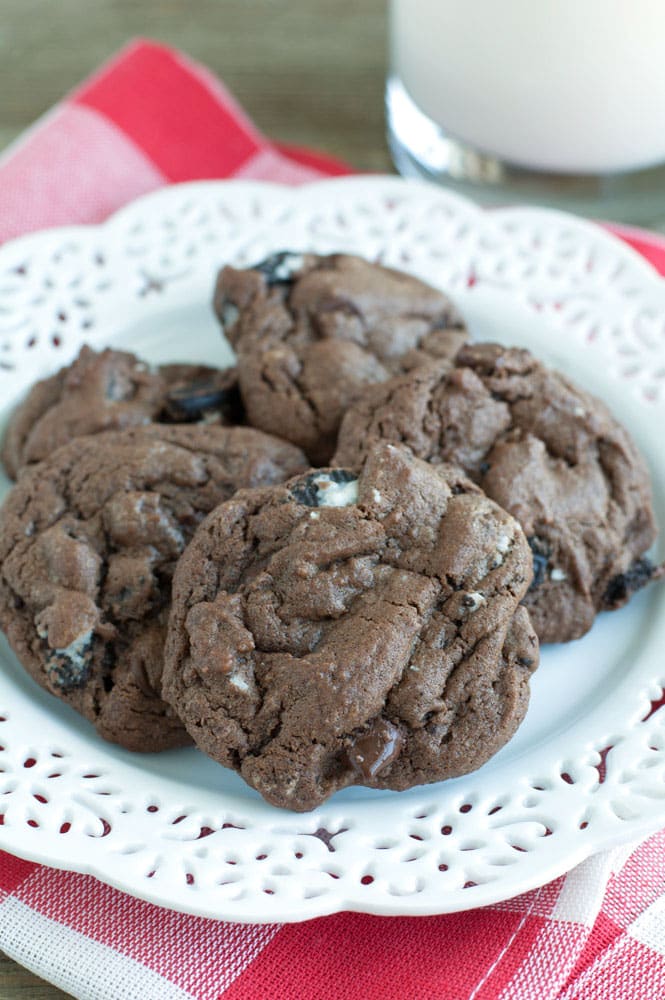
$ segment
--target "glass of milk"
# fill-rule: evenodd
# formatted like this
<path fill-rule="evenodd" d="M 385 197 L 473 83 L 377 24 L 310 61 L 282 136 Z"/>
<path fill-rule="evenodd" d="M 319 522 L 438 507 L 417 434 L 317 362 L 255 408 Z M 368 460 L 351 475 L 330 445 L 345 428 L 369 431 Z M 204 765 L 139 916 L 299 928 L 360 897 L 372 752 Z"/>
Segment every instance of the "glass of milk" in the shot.
<path fill-rule="evenodd" d="M 399 171 L 472 188 L 487 201 L 537 200 L 569 206 L 593 214 L 653 224 L 665 219 L 665 0 L 390 0 L 391 71 L 386 90 L 389 142 Z"/>

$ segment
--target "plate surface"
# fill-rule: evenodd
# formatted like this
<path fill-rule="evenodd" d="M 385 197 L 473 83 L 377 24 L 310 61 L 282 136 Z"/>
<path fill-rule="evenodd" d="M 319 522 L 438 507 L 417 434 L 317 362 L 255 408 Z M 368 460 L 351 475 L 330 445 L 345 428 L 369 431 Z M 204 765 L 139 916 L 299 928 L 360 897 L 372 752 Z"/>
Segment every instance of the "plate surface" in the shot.
<path fill-rule="evenodd" d="M 526 721 L 508 745 L 476 774 L 398 794 L 358 788 L 344 790 L 313 814 L 294 814 L 270 807 L 239 779 L 192 749 L 142 756 L 102 743 L 88 723 L 39 688 L 23 673 L 3 639 L 0 645 L 0 846 L 25 858 L 91 874 L 137 897 L 190 913 L 239 921 L 293 921 L 346 909 L 393 915 L 440 913 L 501 901 L 552 879 L 590 854 L 665 826 L 665 712 L 650 710 L 665 684 L 665 588 L 653 586 L 617 613 L 601 615 L 590 634 L 573 644 L 544 648 Z M 665 466 L 661 440 L 665 419 L 665 285 L 642 258 L 598 227 L 559 213 L 527 209 L 501 210 L 490 215 L 440 189 L 392 178 L 351 178 L 294 189 L 256 183 L 216 182 L 170 187 L 130 205 L 103 226 L 46 231 L 9 244 L 0 251 L 0 399 L 4 417 L 29 384 L 72 359 L 82 343 L 128 347 L 150 360 L 230 362 L 233 355 L 219 334 L 209 304 L 215 271 L 223 262 L 251 263 L 276 250 L 350 251 L 403 268 L 451 292 L 469 321 L 474 337 L 529 347 L 604 399 L 631 430 L 651 465 L 658 521 L 665 524 Z"/>

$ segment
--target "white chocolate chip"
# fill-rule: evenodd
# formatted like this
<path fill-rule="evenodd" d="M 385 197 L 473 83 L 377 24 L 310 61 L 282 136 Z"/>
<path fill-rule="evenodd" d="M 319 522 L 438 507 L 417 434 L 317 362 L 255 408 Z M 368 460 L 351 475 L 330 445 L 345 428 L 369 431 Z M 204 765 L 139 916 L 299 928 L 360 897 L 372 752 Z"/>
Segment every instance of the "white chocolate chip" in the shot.
<path fill-rule="evenodd" d="M 318 520 L 320 516 L 318 512 L 316 511 L 311 511 L 309 515 L 310 518 L 314 520 Z"/>
<path fill-rule="evenodd" d="M 62 657 L 78 671 L 83 671 L 86 666 L 85 654 L 87 651 L 92 638 L 92 629 L 78 635 L 66 648 L 57 648 L 52 652 L 57 656 Z"/>
<path fill-rule="evenodd" d="M 462 606 L 470 613 L 477 611 L 482 605 L 486 604 L 486 598 L 479 592 L 468 592 L 462 599 Z"/>
<path fill-rule="evenodd" d="M 290 253 L 292 254 L 286 254 L 273 270 L 273 279 L 279 281 L 288 281 L 299 271 L 303 268 L 305 262 L 302 254 Z"/>
<path fill-rule="evenodd" d="M 497 551 L 502 554 L 506 554 L 509 550 L 511 542 L 511 537 L 505 534 L 501 534 L 498 538 L 496 543 Z"/>
<path fill-rule="evenodd" d="M 567 580 L 567 575 L 564 570 L 555 567 L 551 570 L 550 575 L 550 579 L 555 582 L 561 582 Z"/>
<path fill-rule="evenodd" d="M 334 482 L 329 476 L 323 474 L 314 481 L 319 493 L 319 507 L 344 507 L 356 504 L 358 499 L 358 480 L 356 479 L 341 483 Z"/>
<path fill-rule="evenodd" d="M 249 692 L 250 688 L 246 680 L 238 674 L 235 674 L 230 677 L 230 684 L 240 691 L 244 693 Z"/>
<path fill-rule="evenodd" d="M 495 569 L 502 565 L 504 561 L 504 556 L 509 552 L 512 540 L 512 538 L 506 534 L 502 534 L 497 538 L 496 545 L 497 551 L 491 564 L 490 569 Z"/>
<path fill-rule="evenodd" d="M 225 301 L 221 310 L 221 319 L 222 325 L 225 329 L 234 325 L 238 319 L 240 314 L 236 305 L 229 301 Z"/>
<path fill-rule="evenodd" d="M 382 496 L 380 492 L 375 488 L 373 488 L 372 493 L 373 499 L 376 504 L 380 503 L 382 499 Z"/>

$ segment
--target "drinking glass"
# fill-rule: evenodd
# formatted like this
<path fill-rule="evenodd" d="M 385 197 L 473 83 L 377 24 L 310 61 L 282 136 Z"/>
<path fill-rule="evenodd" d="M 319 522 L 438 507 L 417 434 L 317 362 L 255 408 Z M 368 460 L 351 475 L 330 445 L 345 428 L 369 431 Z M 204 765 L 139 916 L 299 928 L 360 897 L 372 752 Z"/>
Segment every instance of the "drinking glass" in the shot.
<path fill-rule="evenodd" d="M 665 216 L 665 0 L 390 0 L 390 71 L 386 91 L 388 134 L 394 161 L 400 172 L 452 184 L 489 203 L 532 201 L 559 205 L 593 215 L 652 224 Z"/>

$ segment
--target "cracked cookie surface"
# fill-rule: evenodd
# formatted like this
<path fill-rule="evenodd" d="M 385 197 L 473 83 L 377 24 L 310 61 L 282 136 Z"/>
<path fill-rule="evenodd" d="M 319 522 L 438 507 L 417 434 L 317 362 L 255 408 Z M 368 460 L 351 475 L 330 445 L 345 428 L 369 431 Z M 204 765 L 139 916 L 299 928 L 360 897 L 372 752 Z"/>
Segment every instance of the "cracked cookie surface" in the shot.
<path fill-rule="evenodd" d="M 598 610 L 620 607 L 636 589 L 661 573 L 643 555 L 656 537 L 648 470 L 629 434 L 613 417 L 605 405 L 535 359 L 528 351 L 501 347 L 496 344 L 468 344 L 461 349 L 453 365 L 439 364 L 367 389 L 362 399 L 348 411 L 342 425 L 334 464 L 359 468 L 372 444 L 382 439 L 405 444 L 418 456 L 430 462 L 456 462 L 483 490 L 521 523 L 533 552 L 534 582 L 524 601 L 541 642 L 568 641 L 588 632 Z"/>
<path fill-rule="evenodd" d="M 165 661 L 163 694 L 175 706 L 199 748 L 226 766 L 235 769 L 271 803 L 296 810 L 312 809 L 337 790 L 353 783 L 397 790 L 462 774 L 477 768 L 509 739 L 526 712 L 530 676 L 538 662 L 538 643 L 521 600 L 531 581 L 531 553 L 519 525 L 453 466 L 433 467 L 412 457 L 407 450 L 382 443 L 372 450 L 361 474 L 342 469 L 315 470 L 279 486 L 240 492 L 203 521 L 176 569 Z"/>
<path fill-rule="evenodd" d="M 307 467 L 304 455 L 294 446 L 252 429 L 193 425 L 157 425 L 78 438 L 43 462 L 24 470 L 0 511 L 0 623 L 24 668 L 47 690 L 67 702 L 93 722 L 103 737 L 131 749 L 153 751 L 190 742 L 179 720 L 160 698 L 164 643 L 174 566 L 202 517 L 240 488 L 278 482 Z"/>
<path fill-rule="evenodd" d="M 235 369 L 219 370 L 197 365 L 168 365 L 152 368 L 131 353 L 110 349 L 98 352 L 84 345 L 75 361 L 50 377 L 35 384 L 11 416 L 2 443 L 2 461 L 11 478 L 16 479 L 21 467 L 46 459 L 59 447 L 80 436 L 144 425 L 153 421 L 184 422 L 209 418 L 224 423 L 239 423 L 240 405 Z"/>
<path fill-rule="evenodd" d="M 237 354 L 240 385 L 250 424 L 274 432 L 304 448 L 314 464 L 322 465 L 331 459 L 341 416 L 368 383 L 380 382 L 433 358 L 451 357 L 467 337 L 464 321 L 446 295 L 411 276 L 350 255 L 321 256 L 283 252 L 243 271 L 225 266 L 218 278 L 213 303 L 226 335 Z"/>

